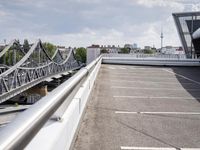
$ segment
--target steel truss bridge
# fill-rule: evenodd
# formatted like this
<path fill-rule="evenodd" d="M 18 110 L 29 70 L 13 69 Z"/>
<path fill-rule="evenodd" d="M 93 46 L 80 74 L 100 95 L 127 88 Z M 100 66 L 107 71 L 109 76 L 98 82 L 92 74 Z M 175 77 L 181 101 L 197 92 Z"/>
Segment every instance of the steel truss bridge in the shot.
<path fill-rule="evenodd" d="M 1 103 L 18 94 L 36 85 L 37 84 L 42 82 L 59 74 L 64 74 L 68 71 L 78 69 L 82 66 L 75 58 L 74 53 L 72 48 L 70 50 L 65 58 L 62 54 L 58 47 L 53 55 L 54 56 L 50 56 L 43 46 L 41 40 L 37 40 L 30 48 L 26 53 L 23 48 L 17 40 L 14 40 L 0 52 L 0 103 Z"/>

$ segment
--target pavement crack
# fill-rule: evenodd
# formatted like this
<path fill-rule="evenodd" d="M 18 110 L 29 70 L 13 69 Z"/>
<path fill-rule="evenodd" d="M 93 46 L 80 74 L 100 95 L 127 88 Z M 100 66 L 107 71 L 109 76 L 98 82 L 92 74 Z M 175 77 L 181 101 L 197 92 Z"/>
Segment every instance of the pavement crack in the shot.
<path fill-rule="evenodd" d="M 152 135 L 148 133 L 138 129 L 129 125 L 122 122 L 118 120 L 115 121 L 126 127 L 137 132 L 149 137 L 164 144 L 174 148 L 178 150 L 180 150 L 182 149 L 178 147 L 168 143 L 167 142 L 162 140 L 159 138 Z"/>

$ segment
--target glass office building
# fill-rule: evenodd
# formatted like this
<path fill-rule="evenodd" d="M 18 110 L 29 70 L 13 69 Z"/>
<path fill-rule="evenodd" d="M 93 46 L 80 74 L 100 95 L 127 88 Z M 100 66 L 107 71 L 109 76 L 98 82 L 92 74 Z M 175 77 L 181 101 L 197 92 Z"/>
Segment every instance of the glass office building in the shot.
<path fill-rule="evenodd" d="M 185 55 L 186 53 L 187 58 L 195 58 L 200 56 L 200 49 L 196 48 L 199 46 L 194 45 L 194 44 L 193 40 L 192 35 L 196 30 L 200 28 L 200 12 L 185 12 L 181 13 L 174 13 L 172 14 L 174 18 L 175 23 L 177 28 L 182 45 L 184 50 L 185 50 Z"/>

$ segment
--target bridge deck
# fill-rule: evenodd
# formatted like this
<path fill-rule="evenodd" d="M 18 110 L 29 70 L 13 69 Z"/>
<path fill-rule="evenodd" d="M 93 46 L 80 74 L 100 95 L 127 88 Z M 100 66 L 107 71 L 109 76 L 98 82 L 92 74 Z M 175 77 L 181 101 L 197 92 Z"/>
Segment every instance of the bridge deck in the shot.
<path fill-rule="evenodd" d="M 91 95 L 87 105 L 86 112 L 81 123 L 79 131 L 74 144 L 73 149 L 78 150 L 94 150 L 131 149 L 135 150 L 140 149 L 145 149 L 156 148 L 164 150 L 164 148 L 176 149 L 177 148 L 196 148 L 200 147 L 200 81 L 200 68 L 191 68 L 182 67 L 178 68 L 156 67 L 112 65 L 102 65 L 98 75 L 96 84 Z"/>

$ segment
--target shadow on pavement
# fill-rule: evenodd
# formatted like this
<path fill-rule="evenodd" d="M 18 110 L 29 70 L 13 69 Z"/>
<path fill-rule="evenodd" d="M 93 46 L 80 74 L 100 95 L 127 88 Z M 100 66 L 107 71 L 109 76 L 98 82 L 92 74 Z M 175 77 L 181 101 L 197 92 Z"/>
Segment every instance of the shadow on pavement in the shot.
<path fill-rule="evenodd" d="M 172 67 L 173 72 L 177 75 L 176 76 L 177 79 L 185 90 L 193 97 L 198 101 L 200 102 L 200 67 Z M 180 75 L 186 77 L 184 80 L 183 77 L 178 76 Z M 186 79 L 187 78 L 189 79 Z M 196 90 L 193 90 L 194 89 Z"/>

